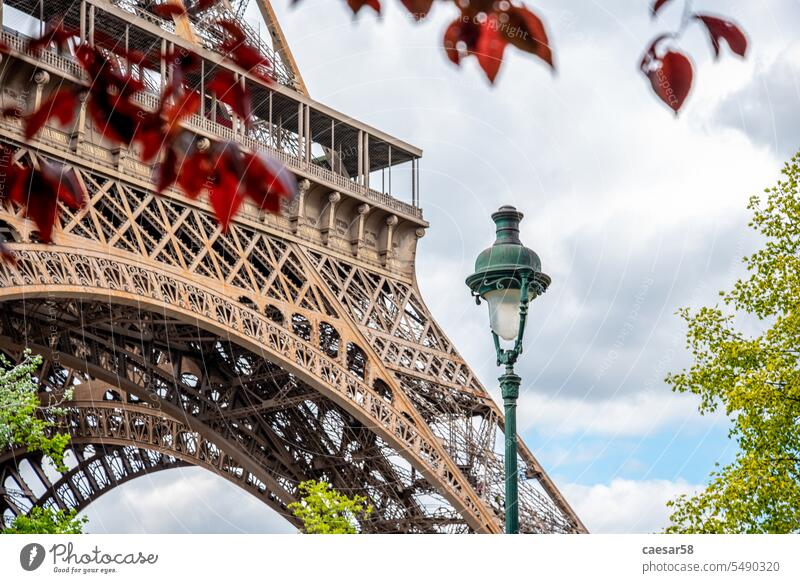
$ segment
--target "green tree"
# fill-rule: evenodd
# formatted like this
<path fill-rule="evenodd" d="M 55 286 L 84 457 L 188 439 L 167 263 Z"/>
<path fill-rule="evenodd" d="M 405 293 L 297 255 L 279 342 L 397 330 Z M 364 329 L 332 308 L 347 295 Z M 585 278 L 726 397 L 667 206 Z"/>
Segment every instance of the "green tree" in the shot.
<path fill-rule="evenodd" d="M 372 511 L 372 506 L 365 506 L 367 499 L 362 496 L 356 495 L 351 498 L 334 490 L 329 483 L 312 480 L 300 482 L 299 488 L 302 498 L 300 502 L 295 502 L 288 505 L 288 509 L 304 523 L 303 532 L 310 534 L 355 534 L 359 531 L 358 522 L 369 516 Z"/>
<path fill-rule="evenodd" d="M 15 518 L 9 527 L 4 530 L 4 534 L 82 534 L 84 525 L 89 520 L 85 517 L 78 517 L 76 510 L 65 511 L 51 508 L 33 507 L 28 515 L 21 515 Z"/>
<path fill-rule="evenodd" d="M 0 354 L 0 450 L 16 447 L 24 447 L 32 451 L 40 451 L 51 460 L 60 472 L 68 470 L 63 461 L 64 451 L 70 439 L 69 435 L 58 431 L 58 424 L 54 420 L 67 412 L 60 405 L 72 396 L 71 391 L 67 391 L 59 399 L 43 404 L 38 391 L 38 384 L 33 376 L 42 364 L 41 357 L 26 351 L 20 364 L 12 365 L 4 355 Z M 44 508 L 34 506 L 28 515 L 18 516 L 3 532 L 7 534 L 80 534 L 87 519 L 76 517 L 76 512 Z M 6 492 L 6 495 L 14 496 L 15 492 Z"/>
<path fill-rule="evenodd" d="M 762 197 L 752 197 L 748 206 L 754 215 L 750 224 L 764 239 L 763 247 L 744 260 L 748 273 L 727 292 L 721 292 L 721 303 L 715 307 L 705 307 L 694 313 L 684 309 L 680 312 L 688 325 L 687 346 L 692 352 L 694 361 L 690 368 L 666 378 L 675 391 L 693 393 L 701 397 L 700 413 L 708 413 L 723 407 L 731 421 L 730 437 L 737 441 L 739 448 L 733 463 L 713 471 L 707 488 L 694 496 L 682 496 L 668 504 L 673 509 L 667 533 L 800 533 L 800 328 L 800 157 L 799 152 L 783 169 L 783 178 Z"/>
<path fill-rule="evenodd" d="M 70 439 L 69 434 L 57 432 L 57 423 L 51 419 L 65 415 L 65 410 L 59 405 L 72 397 L 69 390 L 55 402 L 43 404 L 39 396 L 37 383 L 34 378 L 34 374 L 42 364 L 42 358 L 25 350 L 22 361 L 13 366 L 4 355 L 0 354 L 0 450 L 12 447 L 25 447 L 31 450 L 40 451 L 52 461 L 60 471 L 67 471 L 63 461 L 64 450 Z"/>

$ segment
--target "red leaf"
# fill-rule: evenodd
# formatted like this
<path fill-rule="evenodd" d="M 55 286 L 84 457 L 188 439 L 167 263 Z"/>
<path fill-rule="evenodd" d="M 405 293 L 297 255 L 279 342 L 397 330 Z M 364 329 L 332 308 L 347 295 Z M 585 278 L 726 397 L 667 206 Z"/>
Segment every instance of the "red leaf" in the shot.
<path fill-rule="evenodd" d="M 180 168 L 177 178 L 178 184 L 189 198 L 196 199 L 210 181 L 210 177 L 213 171 L 213 165 L 210 158 L 209 152 L 202 152 L 195 149 L 191 154 L 187 155 Z"/>
<path fill-rule="evenodd" d="M 671 107 L 676 115 L 683 104 L 691 89 L 693 74 L 691 62 L 685 55 L 677 52 L 669 51 L 663 57 L 656 59 L 655 67 L 646 73 L 657 96 L 665 103 Z"/>
<path fill-rule="evenodd" d="M 509 19 L 501 28 L 507 41 L 518 49 L 528 52 L 537 56 L 554 68 L 553 58 L 547 35 L 542 20 L 535 14 L 524 7 L 511 6 L 507 12 Z"/>
<path fill-rule="evenodd" d="M 364 7 L 367 6 L 373 9 L 375 12 L 380 13 L 381 11 L 380 0 L 347 0 L 349 6 L 355 15 Z"/>
<path fill-rule="evenodd" d="M 216 183 L 209 188 L 209 201 L 220 225 L 223 233 L 227 233 L 230 222 L 238 211 L 244 199 L 239 192 L 239 183 L 238 178 L 229 172 L 224 172 L 219 177 Z"/>
<path fill-rule="evenodd" d="M 406 9 L 411 13 L 414 18 L 419 21 L 426 17 L 429 13 L 433 4 L 433 0 L 401 0 Z"/>
<path fill-rule="evenodd" d="M 481 28 L 474 20 L 466 16 L 462 15 L 451 23 L 445 32 L 444 41 L 444 47 L 448 57 L 455 64 L 460 65 L 462 51 L 459 47 L 460 42 L 464 44 L 466 54 L 471 54 L 475 51 L 478 40 L 481 34 Z"/>
<path fill-rule="evenodd" d="M 142 145 L 142 150 L 140 156 L 144 161 L 151 161 L 158 153 L 164 145 L 171 144 L 179 132 L 183 130 L 180 121 L 184 118 L 197 112 L 200 104 L 200 95 L 195 92 L 181 93 L 176 97 L 171 99 L 172 87 L 168 87 L 163 93 L 159 110 L 143 115 L 135 136 L 134 140 Z"/>
<path fill-rule="evenodd" d="M 230 106 L 237 115 L 245 120 L 246 125 L 250 123 L 251 113 L 250 107 L 251 107 L 249 95 L 230 71 L 224 70 L 220 70 L 215 76 L 207 85 L 207 89 L 216 94 L 217 98 Z"/>
<path fill-rule="evenodd" d="M 294 197 L 297 189 L 295 176 L 277 160 L 265 154 L 247 153 L 244 157 L 245 171 L 243 180 L 245 189 L 245 195 L 251 199 L 259 208 L 275 213 L 280 212 L 280 199 L 285 198 L 290 199 Z"/>
<path fill-rule="evenodd" d="M 234 144 L 226 144 L 215 165 L 213 181 L 208 185 L 209 200 L 216 217 L 220 224 L 223 232 L 227 232 L 230 222 L 238 211 L 244 199 L 240 191 L 240 183 L 242 175 L 238 147 Z"/>
<path fill-rule="evenodd" d="M 670 0 L 656 0 L 653 4 L 651 9 L 651 13 L 654 17 L 662 7 L 667 4 Z"/>
<path fill-rule="evenodd" d="M 73 169 L 59 163 L 40 159 L 38 169 L 18 168 L 15 187 L 11 194 L 11 200 L 18 205 L 24 207 L 25 216 L 36 224 L 40 240 L 45 243 L 50 242 L 60 200 L 75 210 L 85 203 L 85 192 Z"/>
<path fill-rule="evenodd" d="M 98 48 L 82 44 L 77 48 L 76 55 L 91 79 L 87 108 L 97 129 L 105 136 L 118 143 L 129 144 L 134 139 L 137 129 L 150 113 L 132 101 L 132 97 L 144 88 L 142 81 L 120 71 L 118 67 L 104 56 Z"/>
<path fill-rule="evenodd" d="M 133 49 L 126 50 L 122 50 L 118 53 L 120 57 L 124 59 L 131 65 L 137 65 L 142 66 L 146 64 L 148 57 L 145 53 L 140 52 Z"/>
<path fill-rule="evenodd" d="M 36 193 L 29 197 L 25 209 L 25 216 L 36 224 L 39 238 L 42 243 L 48 243 L 52 241 L 52 233 L 55 223 L 57 211 L 57 200 L 54 193 L 44 190 L 38 186 L 38 181 L 33 181 L 32 186 Z"/>
<path fill-rule="evenodd" d="M 25 191 L 19 191 L 14 201 L 18 205 L 24 207 L 25 217 L 33 221 L 36 225 L 40 240 L 44 243 L 51 242 L 52 232 L 55 221 L 57 209 L 57 192 L 47 180 L 45 180 L 41 172 L 33 170 L 28 173 L 28 178 Z"/>
<path fill-rule="evenodd" d="M 741 29 L 732 22 L 712 16 L 696 14 L 694 18 L 701 21 L 707 29 L 710 36 L 715 57 L 719 57 L 720 51 L 720 39 L 724 39 L 732 51 L 739 56 L 744 57 L 748 46 L 747 39 Z"/>
<path fill-rule="evenodd" d="M 140 153 L 140 157 L 144 162 L 151 162 L 166 143 L 166 134 L 159 128 L 153 129 L 137 129 L 135 136 L 135 141 L 141 144 L 142 148 Z"/>
<path fill-rule="evenodd" d="M 33 169 L 29 167 L 25 167 L 17 166 L 12 163 L 9 167 L 12 169 L 12 182 L 11 187 L 6 194 L 7 198 L 18 206 L 26 206 L 27 192 L 30 187 L 33 173 Z"/>
<path fill-rule="evenodd" d="M 200 94 L 194 91 L 190 91 L 174 99 L 172 103 L 167 107 L 162 115 L 164 121 L 169 129 L 173 128 L 182 119 L 194 114 L 199 110 L 200 102 Z"/>
<path fill-rule="evenodd" d="M 475 50 L 478 61 L 491 83 L 494 83 L 497 74 L 502 63 L 503 53 L 507 43 L 504 36 L 500 31 L 500 21 L 494 13 L 490 13 L 486 19 L 480 24 L 480 33 Z"/>
<path fill-rule="evenodd" d="M 267 83 L 271 83 L 273 80 L 269 74 L 262 74 L 259 70 L 260 66 L 270 71 L 271 67 L 270 61 L 255 48 L 247 44 L 242 43 L 234 47 L 222 47 L 223 52 L 227 52 L 230 60 L 246 71 L 254 74 Z"/>
<path fill-rule="evenodd" d="M 174 77 L 172 85 L 176 87 L 182 86 L 186 73 L 198 70 L 200 66 L 201 60 L 199 56 L 194 52 L 177 46 L 169 55 L 169 60 L 173 65 L 173 73 Z"/>
<path fill-rule="evenodd" d="M 262 73 L 261 68 L 271 71 L 271 63 L 257 48 L 247 43 L 246 36 L 244 32 L 238 24 L 232 21 L 221 20 L 216 23 L 224 30 L 227 36 L 226 40 L 220 45 L 219 50 L 230 60 L 243 69 L 257 76 L 267 83 L 271 83 L 273 80 L 270 75 Z"/>
<path fill-rule="evenodd" d="M 70 124 L 74 120 L 78 106 L 78 95 L 76 91 L 72 90 L 63 89 L 54 93 L 34 112 L 26 119 L 25 135 L 26 139 L 31 139 L 47 122 L 51 117 L 55 117 L 64 125 Z"/>
<path fill-rule="evenodd" d="M 64 27 L 63 20 L 59 19 L 48 24 L 43 34 L 38 38 L 28 40 L 27 50 L 32 53 L 37 53 L 51 44 L 55 43 L 59 51 L 64 51 L 67 47 L 69 39 L 73 37 L 78 36 L 78 32 Z"/>
<path fill-rule="evenodd" d="M 94 90 L 89 93 L 88 110 L 92 117 L 95 127 L 106 137 L 115 142 L 126 144 L 130 144 L 136 135 L 140 121 L 148 115 L 147 111 L 125 99 L 112 97 L 102 91 Z"/>
<path fill-rule="evenodd" d="M 33 173 L 33 169 L 29 167 L 16 167 L 12 176 L 12 182 L 9 186 L 8 195 L 8 199 L 20 206 L 26 205 L 27 192 L 31 185 Z"/>
<path fill-rule="evenodd" d="M 127 73 L 123 74 L 116 65 L 107 59 L 98 48 L 82 44 L 76 49 L 76 56 L 86 70 L 92 82 L 92 89 L 102 89 L 106 92 L 115 94 L 127 99 L 144 88 L 143 82 Z"/>
<path fill-rule="evenodd" d="M 168 3 L 164 4 L 152 5 L 148 9 L 158 16 L 165 19 L 170 19 L 176 16 L 182 16 L 186 14 L 186 11 L 183 6 L 175 3 Z"/>
<path fill-rule="evenodd" d="M 177 171 L 177 157 L 173 148 L 168 148 L 165 154 L 164 160 L 155 166 L 154 173 L 154 181 L 156 185 L 156 191 L 160 194 L 175 183 L 178 176 Z"/>
<path fill-rule="evenodd" d="M 448 27 L 445 32 L 443 44 L 448 58 L 450 60 L 456 65 L 460 65 L 461 56 L 458 47 L 462 32 L 462 24 L 460 19 L 455 19 Z"/>
<path fill-rule="evenodd" d="M 44 180 L 47 181 L 56 194 L 56 198 L 64 203 L 72 209 L 76 210 L 84 206 L 86 199 L 86 193 L 74 169 L 61 163 L 40 159 L 40 172 Z"/>
<path fill-rule="evenodd" d="M 459 64 L 464 55 L 476 55 L 480 65 L 490 81 L 494 81 L 501 65 L 505 48 L 508 43 L 537 56 L 553 67 L 553 56 L 543 22 L 538 16 L 523 6 L 500 2 L 500 8 L 494 8 L 497 3 L 486 1 L 472 1 L 469 5 L 461 6 L 461 15 L 448 26 L 444 38 L 444 46 L 447 56 L 453 63 Z"/>

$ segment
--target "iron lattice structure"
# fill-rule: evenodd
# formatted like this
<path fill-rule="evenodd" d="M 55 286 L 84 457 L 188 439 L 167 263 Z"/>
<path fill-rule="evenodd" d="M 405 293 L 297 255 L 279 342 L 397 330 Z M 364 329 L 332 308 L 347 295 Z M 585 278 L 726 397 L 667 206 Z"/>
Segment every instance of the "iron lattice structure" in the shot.
<path fill-rule="evenodd" d="M 16 148 L 16 161 L 34 164 L 40 158 L 54 158 L 74 167 L 88 193 L 88 205 L 76 213 L 63 207 L 53 245 L 37 244 L 31 224 L 7 202 L 0 210 L 0 235 L 18 255 L 18 266 L 0 266 L 0 349 L 14 360 L 28 347 L 46 359 L 38 375 L 44 398 L 71 388 L 75 392 L 62 426 L 72 434 L 66 472 L 60 474 L 37 453 L 19 449 L 0 453 L 0 513 L 6 523 L 35 505 L 82 509 L 111 488 L 147 473 L 187 465 L 201 466 L 232 481 L 293 521 L 286 511 L 302 479 L 325 479 L 341 492 L 366 495 L 376 511 L 362 526 L 365 532 L 501 532 L 503 516 L 503 418 L 497 406 L 431 316 L 415 283 L 414 262 L 417 242 L 427 227 L 418 204 L 418 149 L 314 101 L 308 95 L 269 2 L 258 1 L 269 34 L 258 45 L 275 60 L 279 84 L 268 86 L 242 71 L 234 71 L 254 96 L 254 125 L 250 130 L 204 88 L 208 72 L 227 65 L 213 49 L 220 36 L 213 19 L 242 16 L 242 3 L 222 3 L 215 14 L 164 21 L 148 11 L 149 3 L 126 0 L 4 2 L 40 25 L 58 14 L 79 31 L 84 42 L 122 42 L 152 57 L 140 72 L 154 91 L 141 99 L 156 104 L 158 90 L 171 73 L 159 57 L 178 46 L 193 49 L 202 59 L 201 73 L 187 81 L 205 96 L 203 107 L 186 125 L 200 137 L 235 140 L 279 158 L 300 178 L 300 195 L 279 215 L 264 215 L 248 205 L 223 235 L 208 205 L 170 190 L 158 197 L 152 190 L 151 169 L 126 149 L 108 145 L 82 110 L 73 128 L 46 127 L 32 142 L 25 142 L 19 118 L 0 119 L 0 140 Z M 24 35 L 4 28 L 1 40 L 14 49 L 2 64 L 2 104 L 30 110 L 55 89 L 81 81 L 83 73 L 71 55 L 45 50 L 34 57 L 23 52 Z M 522 532 L 585 533 L 585 528 L 529 450 L 520 442 Z M 410 181 L 410 202 L 401 201 L 391 193 L 391 170 Z M 369 184 L 389 172 L 389 190 Z"/>

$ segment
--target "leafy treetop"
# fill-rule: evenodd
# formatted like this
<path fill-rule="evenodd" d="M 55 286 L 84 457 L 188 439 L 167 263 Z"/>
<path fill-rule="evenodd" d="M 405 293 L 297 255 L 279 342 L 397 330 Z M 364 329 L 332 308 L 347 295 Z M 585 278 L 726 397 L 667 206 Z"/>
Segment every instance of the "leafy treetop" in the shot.
<path fill-rule="evenodd" d="M 331 485 L 326 482 L 310 480 L 299 483 L 299 491 L 302 496 L 302 500 L 288 505 L 290 511 L 303 522 L 303 532 L 310 534 L 355 534 L 359 531 L 358 522 L 369 516 L 372 512 L 372 507 L 366 504 L 367 498 L 357 495 L 349 497 L 333 489 Z"/>
<path fill-rule="evenodd" d="M 687 344 L 695 360 L 690 368 L 667 378 L 674 390 L 699 395 L 701 413 L 713 412 L 722 406 L 732 422 L 730 436 L 738 441 L 739 449 L 734 462 L 714 472 L 707 488 L 694 496 L 682 496 L 669 504 L 674 510 L 667 533 L 800 533 L 800 343 L 800 156 L 799 152 L 783 169 L 783 178 L 762 197 L 752 197 L 748 206 L 753 213 L 751 225 L 765 240 L 763 247 L 744 260 L 749 274 L 737 282 L 731 290 L 721 293 L 722 306 L 705 307 L 694 313 L 685 309 L 680 312 L 688 325 Z M 745 334 L 737 316 L 759 321 L 764 331 L 758 335 Z"/>
<path fill-rule="evenodd" d="M 83 529 L 89 518 L 78 517 L 75 509 L 68 511 L 52 508 L 33 507 L 28 515 L 17 516 L 9 527 L 3 530 L 3 534 L 83 534 Z"/>
<path fill-rule="evenodd" d="M 34 505 L 29 514 L 22 514 L 16 517 L 9 527 L 3 530 L 3 534 L 83 534 L 83 527 L 89 519 L 84 516 L 77 516 L 77 510 L 59 510 L 55 508 L 42 508 Z"/>
<path fill-rule="evenodd" d="M 30 450 L 40 451 L 52 461 L 60 471 L 66 471 L 63 459 L 64 450 L 70 439 L 70 435 L 56 431 L 57 423 L 54 419 L 65 414 L 65 409 L 60 405 L 71 398 L 71 391 L 67 391 L 55 401 L 43 404 L 38 393 L 38 386 L 33 376 L 41 365 L 41 357 L 26 351 L 21 362 L 13 366 L 4 355 L 0 353 L 0 450 L 15 447 L 25 447 Z"/>

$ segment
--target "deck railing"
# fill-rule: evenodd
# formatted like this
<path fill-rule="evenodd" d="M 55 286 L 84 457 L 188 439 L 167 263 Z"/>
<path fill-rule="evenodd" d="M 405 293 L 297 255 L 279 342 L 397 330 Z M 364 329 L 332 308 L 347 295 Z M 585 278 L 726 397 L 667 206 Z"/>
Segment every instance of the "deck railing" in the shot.
<path fill-rule="evenodd" d="M 289 169 L 297 175 L 307 175 L 340 191 L 344 194 L 350 194 L 407 216 L 422 219 L 422 212 L 420 208 L 358 183 L 345 176 L 296 156 L 291 155 L 257 139 L 238 133 L 232 129 L 200 115 L 193 115 L 184 120 L 188 127 L 227 141 L 236 141 L 252 151 L 262 151 L 280 160 Z M 84 82 L 91 81 L 80 64 L 70 56 L 57 53 L 51 50 L 42 50 L 34 57 L 49 67 Z M 0 41 L 20 53 L 25 53 L 26 37 L 16 31 L 5 29 L 0 32 Z M 144 91 L 137 94 L 137 99 L 141 104 L 153 109 L 157 107 L 160 96 L 150 92 Z"/>

